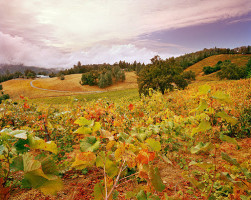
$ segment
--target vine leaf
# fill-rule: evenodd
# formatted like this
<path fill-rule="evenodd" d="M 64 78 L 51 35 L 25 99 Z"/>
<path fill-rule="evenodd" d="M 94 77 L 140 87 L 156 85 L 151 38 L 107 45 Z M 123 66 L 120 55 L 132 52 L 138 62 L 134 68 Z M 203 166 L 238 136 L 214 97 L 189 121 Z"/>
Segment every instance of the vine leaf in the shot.
<path fill-rule="evenodd" d="M 23 162 L 25 175 L 24 176 L 24 180 L 28 181 L 28 182 L 33 188 L 41 190 L 44 194 L 50 194 L 55 195 L 57 192 L 63 188 L 63 185 L 62 180 L 53 173 L 46 173 L 45 175 L 45 172 L 51 172 L 51 170 L 54 166 L 55 165 L 51 166 L 52 162 L 44 162 L 42 163 L 37 160 L 33 159 L 33 157 L 28 153 L 23 155 Z"/>
<path fill-rule="evenodd" d="M 75 131 L 74 132 L 74 133 L 83 134 L 91 134 L 92 132 L 91 128 L 87 127 L 83 127 L 85 126 L 79 128 Z"/>
<path fill-rule="evenodd" d="M 143 191 L 145 190 L 141 190 L 137 195 L 137 197 L 136 195 L 137 200 L 147 200 L 147 196 L 145 192 Z"/>
<path fill-rule="evenodd" d="M 201 121 L 198 127 L 193 129 L 191 135 L 192 136 L 197 133 L 200 132 L 204 132 L 211 129 L 211 125 L 209 121 L 205 120 L 204 120 L 202 121 Z"/>
<path fill-rule="evenodd" d="M 238 144 L 235 138 L 232 138 L 223 134 L 222 135 L 221 133 L 219 138 L 223 141 L 225 141 L 236 145 L 239 150 L 239 148 Z"/>
<path fill-rule="evenodd" d="M 100 182 L 98 183 L 96 183 L 94 187 L 94 196 L 95 200 L 103 200 L 104 198 L 105 193 L 105 189 L 102 183 Z"/>
<path fill-rule="evenodd" d="M 14 136 L 15 138 L 26 139 L 27 139 L 27 132 L 24 130 L 16 130 L 11 132 L 10 131 L 10 135 Z"/>
<path fill-rule="evenodd" d="M 203 85 L 199 87 L 199 94 L 203 95 L 206 94 L 211 91 L 211 86 L 207 85 Z"/>
<path fill-rule="evenodd" d="M 159 152 L 161 150 L 161 146 L 160 142 L 155 140 L 151 138 L 150 138 L 146 140 L 146 142 L 151 148 L 153 150 L 157 152 Z"/>
<path fill-rule="evenodd" d="M 80 148 L 82 152 L 89 152 L 87 151 L 93 152 L 97 150 L 99 148 L 100 144 L 100 140 L 97 140 L 95 136 L 89 136 L 91 137 L 87 137 L 80 141 Z"/>
<path fill-rule="evenodd" d="M 223 159 L 230 163 L 230 164 L 234 165 L 238 167 L 240 167 L 240 165 L 237 161 L 236 159 L 232 158 L 226 153 L 222 152 L 221 154 L 222 158 Z"/>
<path fill-rule="evenodd" d="M 79 125 L 80 126 L 88 126 L 94 123 L 94 121 L 92 120 L 88 120 L 84 117 L 81 117 L 77 119 L 74 123 Z"/>
<path fill-rule="evenodd" d="M 77 154 L 74 162 L 73 163 L 71 167 L 76 169 L 81 170 L 89 166 L 89 167 L 94 165 L 94 164 L 96 160 L 96 155 L 92 152 L 82 152 L 78 154 Z"/>
<path fill-rule="evenodd" d="M 57 154 L 58 151 L 56 143 L 54 141 L 50 141 L 46 142 L 42 139 L 32 135 L 31 133 L 29 136 L 28 134 L 28 139 L 30 148 L 44 150 L 49 151 L 53 153 Z"/>
<path fill-rule="evenodd" d="M 235 118 L 228 115 L 223 111 L 219 112 L 216 114 L 216 117 L 219 117 L 223 119 L 232 125 L 236 125 L 238 122 L 239 121 Z"/>
<path fill-rule="evenodd" d="M 199 143 L 194 147 L 191 148 L 191 153 L 193 154 L 201 152 L 207 152 L 211 151 L 214 147 L 212 143 L 210 142 L 209 142 L 205 144 L 201 142 Z"/>
<path fill-rule="evenodd" d="M 162 192 L 165 188 L 165 186 L 161 178 L 159 171 L 157 167 L 153 169 L 153 167 L 150 168 L 149 176 L 152 184 L 157 191 Z"/>
<path fill-rule="evenodd" d="M 229 103 L 231 102 L 229 95 L 224 93 L 220 91 L 216 91 L 212 96 L 212 98 L 219 100 L 224 102 Z"/>

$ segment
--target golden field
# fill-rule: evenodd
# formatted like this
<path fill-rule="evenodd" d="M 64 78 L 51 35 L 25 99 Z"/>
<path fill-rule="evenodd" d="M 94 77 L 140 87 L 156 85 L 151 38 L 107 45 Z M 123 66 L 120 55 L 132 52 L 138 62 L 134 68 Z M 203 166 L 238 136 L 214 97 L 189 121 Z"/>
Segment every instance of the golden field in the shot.
<path fill-rule="evenodd" d="M 65 76 L 65 80 L 61 80 L 56 77 L 48 79 L 37 79 L 33 80 L 27 79 L 16 79 L 7 81 L 2 83 L 5 93 L 9 94 L 12 99 L 19 99 L 21 95 L 31 99 L 37 98 L 48 97 L 65 96 L 77 94 L 94 93 L 99 92 L 103 92 L 121 90 L 135 88 L 137 88 L 137 75 L 133 72 L 126 72 L 126 79 L 124 82 L 120 82 L 113 85 L 104 89 L 102 89 L 97 86 L 89 86 L 87 85 L 83 86 L 79 83 L 81 79 L 81 74 L 74 74 Z M 31 83 L 31 80 L 33 85 L 38 88 L 33 88 L 30 83 Z M 48 90 L 41 90 L 46 89 Z"/>

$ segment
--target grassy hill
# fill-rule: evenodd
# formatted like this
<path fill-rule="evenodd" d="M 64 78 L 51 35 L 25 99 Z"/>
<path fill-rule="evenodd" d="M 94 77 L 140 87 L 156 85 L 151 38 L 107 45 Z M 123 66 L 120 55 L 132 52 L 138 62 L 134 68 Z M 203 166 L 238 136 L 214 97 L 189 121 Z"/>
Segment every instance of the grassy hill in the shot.
<path fill-rule="evenodd" d="M 31 80 L 23 79 L 18 79 L 7 81 L 2 83 L 5 93 L 9 94 L 11 98 L 15 100 L 19 98 L 20 94 L 31 99 L 39 98 L 56 97 L 62 96 L 77 95 L 79 96 L 85 94 L 85 93 L 110 92 L 119 90 L 134 89 L 134 93 L 138 87 L 137 82 L 137 75 L 133 72 L 126 72 L 126 78 L 125 82 L 121 83 L 117 83 L 109 87 L 102 89 L 97 86 L 81 86 L 79 83 L 81 78 L 81 74 L 74 74 L 65 76 L 65 80 L 61 80 L 57 77 L 48 79 L 35 79 L 32 83 L 36 88 L 32 88 L 30 84 Z M 196 80 L 194 84 L 198 82 L 213 81 L 217 81 L 216 72 L 208 75 L 203 75 L 203 67 L 208 66 L 213 66 L 219 61 L 229 60 L 239 66 L 247 65 L 246 64 L 251 56 L 251 55 L 243 55 L 239 54 L 231 55 L 224 54 L 212 56 L 201 61 L 187 68 L 185 71 L 191 71 L 195 72 L 196 76 Z M 37 88 L 48 89 L 46 90 L 37 89 Z M 52 91 L 56 89 L 58 91 Z"/>
<path fill-rule="evenodd" d="M 15 79 L 7 81 L 2 83 L 5 93 L 9 94 L 12 99 L 19 99 L 20 95 L 30 98 L 30 99 L 46 97 L 50 97 L 63 96 L 89 93 L 113 91 L 137 88 L 137 75 L 133 72 L 126 72 L 126 81 L 117 83 L 109 87 L 102 89 L 97 86 L 90 86 L 86 85 L 84 86 L 80 85 L 79 81 L 81 80 L 81 74 L 74 74 L 65 76 L 65 80 L 61 80 L 57 77 L 48 79 L 36 79 L 31 83 L 37 88 L 33 88 L 30 84 L 31 79 Z M 41 88 L 46 90 L 36 89 Z M 58 91 L 52 91 L 56 89 Z"/>
<path fill-rule="evenodd" d="M 209 81 L 218 80 L 217 76 L 216 78 L 216 73 L 213 73 L 208 75 L 204 75 L 202 69 L 203 71 L 203 67 L 208 66 L 209 66 L 213 67 L 218 61 L 222 61 L 229 60 L 233 63 L 237 64 L 238 66 L 242 66 L 246 65 L 246 64 L 251 57 L 251 54 L 244 55 L 238 54 L 230 55 L 232 54 L 222 54 L 220 55 L 215 55 L 207 58 L 187 68 L 185 71 L 191 71 L 195 72 L 197 81 Z"/>

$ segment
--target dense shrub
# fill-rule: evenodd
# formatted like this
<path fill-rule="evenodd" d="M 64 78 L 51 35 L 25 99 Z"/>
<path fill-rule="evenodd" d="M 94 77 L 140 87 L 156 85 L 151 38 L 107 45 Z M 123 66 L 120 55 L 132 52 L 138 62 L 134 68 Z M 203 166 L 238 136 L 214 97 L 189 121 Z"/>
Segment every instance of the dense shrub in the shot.
<path fill-rule="evenodd" d="M 247 68 L 246 66 L 242 67 L 240 67 L 230 61 L 225 61 L 222 63 L 221 70 L 217 75 L 220 79 L 226 79 L 224 78 L 231 80 L 238 80 L 244 78 L 246 78 L 248 74 L 247 72 Z"/>
<path fill-rule="evenodd" d="M 203 68 L 203 71 L 205 75 L 207 75 L 215 72 L 221 70 L 221 67 L 223 63 L 222 61 L 220 61 L 213 67 L 207 66 Z M 231 62 L 227 60 L 225 61 L 224 62 Z"/>
<path fill-rule="evenodd" d="M 97 72 L 93 71 L 85 73 L 84 74 L 83 72 L 80 84 L 83 85 L 88 85 L 92 86 L 97 85 Z"/>
<path fill-rule="evenodd" d="M 195 72 L 194 72 L 190 70 L 191 71 L 187 71 L 183 72 L 183 75 L 184 79 L 189 80 L 195 80 Z"/>
<path fill-rule="evenodd" d="M 63 74 L 60 76 L 60 80 L 65 80 L 65 76 Z"/>
<path fill-rule="evenodd" d="M 125 79 L 125 74 L 124 70 L 121 70 L 119 66 L 114 66 L 116 67 L 112 67 L 102 68 L 98 70 L 94 70 L 90 72 L 87 72 L 83 74 L 80 82 L 81 85 L 88 85 L 92 86 L 97 85 L 101 88 L 103 88 L 107 87 L 111 85 L 115 82 L 124 81 Z"/>
<path fill-rule="evenodd" d="M 9 99 L 11 97 L 7 94 L 4 94 L 3 90 L 1 93 L 0 100 L 0 104 L 1 104 L 3 100 Z M 0 86 L 0 90 L 4 89 L 3 88 L 1 84 Z"/>

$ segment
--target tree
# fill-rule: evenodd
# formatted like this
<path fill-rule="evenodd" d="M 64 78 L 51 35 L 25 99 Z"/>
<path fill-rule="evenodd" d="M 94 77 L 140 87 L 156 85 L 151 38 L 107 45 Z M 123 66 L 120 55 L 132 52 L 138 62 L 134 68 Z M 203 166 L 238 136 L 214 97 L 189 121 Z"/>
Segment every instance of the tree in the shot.
<path fill-rule="evenodd" d="M 24 71 L 25 76 L 28 78 L 35 78 L 36 74 L 33 70 L 27 69 Z"/>
<path fill-rule="evenodd" d="M 235 64 L 230 61 L 225 61 L 222 63 L 221 70 L 217 75 L 220 79 L 224 79 L 237 80 L 244 78 L 246 78 L 248 75 L 247 68 L 246 66 L 242 67 L 239 67 Z"/>
<path fill-rule="evenodd" d="M 155 56 L 155 57 L 151 59 L 152 64 L 150 64 L 143 68 L 139 74 L 138 83 L 139 89 L 139 93 L 142 94 L 148 95 L 150 87 L 154 90 L 160 90 L 163 95 L 165 91 L 165 90 L 169 89 L 171 90 L 173 89 L 175 85 L 179 88 L 185 89 L 184 88 L 186 87 L 187 83 L 183 76 L 179 75 L 181 74 L 183 70 L 181 67 L 175 66 L 175 62 L 174 58 L 171 58 L 164 61 L 159 56 Z"/>
<path fill-rule="evenodd" d="M 82 76 L 80 84 L 83 85 L 88 85 L 92 86 L 97 85 L 97 80 L 96 80 L 98 76 L 98 72 L 94 71 L 90 71 L 92 72 L 83 73 Z"/>
<path fill-rule="evenodd" d="M 63 74 L 60 76 L 60 80 L 65 80 L 65 76 Z"/>
<path fill-rule="evenodd" d="M 183 78 L 190 81 L 191 80 L 195 80 L 195 72 L 194 72 L 190 70 L 191 71 L 187 71 L 183 72 Z"/>

